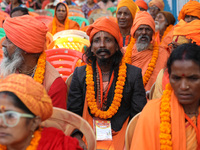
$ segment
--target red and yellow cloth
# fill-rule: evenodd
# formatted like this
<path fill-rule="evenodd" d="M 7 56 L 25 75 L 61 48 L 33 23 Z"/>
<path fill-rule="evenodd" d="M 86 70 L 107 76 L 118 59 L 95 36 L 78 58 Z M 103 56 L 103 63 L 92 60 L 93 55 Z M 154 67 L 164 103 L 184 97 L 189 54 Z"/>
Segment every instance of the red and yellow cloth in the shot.
<path fill-rule="evenodd" d="M 3 25 L 6 35 L 11 42 L 15 44 L 15 45 L 28 53 L 41 53 L 45 48 L 46 32 L 47 34 L 48 29 L 44 23 L 38 20 L 33 17 L 28 15 L 26 15 L 22 16 L 13 18 L 8 18 Z"/>
<path fill-rule="evenodd" d="M 52 107 L 52 103 L 51 99 L 48 95 L 43 85 L 35 81 L 35 80 L 28 76 L 23 74 L 11 74 L 5 78 L 0 80 L 0 92 L 4 91 L 8 91 L 14 93 L 26 106 L 31 112 L 37 116 L 40 116 L 42 120 L 43 121 L 47 119 L 51 116 L 53 111 Z"/>
<path fill-rule="evenodd" d="M 195 16 L 199 18 L 200 20 L 200 3 L 197 1 L 193 1 L 191 0 L 185 4 L 182 8 L 179 14 L 178 19 L 179 20 L 183 19 L 184 21 L 185 15 Z"/>

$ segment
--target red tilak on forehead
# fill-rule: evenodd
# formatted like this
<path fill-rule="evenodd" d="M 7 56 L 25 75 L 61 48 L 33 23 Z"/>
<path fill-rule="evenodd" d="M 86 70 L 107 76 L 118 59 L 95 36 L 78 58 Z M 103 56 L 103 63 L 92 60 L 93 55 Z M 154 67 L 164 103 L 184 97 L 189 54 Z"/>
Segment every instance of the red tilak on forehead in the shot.
<path fill-rule="evenodd" d="M 177 42 L 179 37 L 179 35 L 177 35 L 177 39 L 176 37 L 175 42 Z"/>
<path fill-rule="evenodd" d="M 182 77 L 186 76 L 184 75 L 186 74 L 182 74 Z"/>

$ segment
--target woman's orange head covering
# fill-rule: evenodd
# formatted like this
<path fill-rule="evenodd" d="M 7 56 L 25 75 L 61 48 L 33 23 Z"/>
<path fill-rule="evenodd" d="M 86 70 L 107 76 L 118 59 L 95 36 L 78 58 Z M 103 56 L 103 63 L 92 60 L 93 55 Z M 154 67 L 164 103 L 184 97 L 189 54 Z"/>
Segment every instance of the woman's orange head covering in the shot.
<path fill-rule="evenodd" d="M 190 1 L 186 3 L 182 8 L 179 14 L 178 19 L 179 20 L 183 19 L 184 21 L 185 15 L 189 15 L 198 17 L 200 20 L 200 3 L 196 1 Z"/>
<path fill-rule="evenodd" d="M 133 21 L 137 12 L 138 10 L 139 12 L 139 9 L 137 5 L 136 6 L 135 2 L 132 1 L 134 0 L 121 0 L 118 4 L 116 14 L 118 12 L 119 8 L 123 7 L 127 7 L 131 13 L 132 15 Z"/>
<path fill-rule="evenodd" d="M 194 20 L 188 23 L 183 20 L 180 20 L 178 24 L 174 27 L 173 36 L 185 36 L 187 39 L 191 39 L 194 43 L 195 41 L 197 45 L 200 45 L 200 20 Z M 178 37 L 177 38 L 178 41 Z"/>
<path fill-rule="evenodd" d="M 11 42 L 15 44 L 15 45 L 28 53 L 40 53 L 45 49 L 46 35 L 46 34 L 48 30 L 47 26 L 42 22 L 33 17 L 28 15 L 25 15 L 23 16 L 11 18 L 6 19 L 6 20 L 3 25 L 6 35 Z"/>
<path fill-rule="evenodd" d="M 154 20 L 150 14 L 148 12 L 144 11 L 141 11 L 137 12 L 137 13 L 131 29 L 131 36 L 134 37 L 134 34 L 136 30 L 137 30 L 140 25 L 149 25 L 155 34 L 155 24 Z"/>
<path fill-rule="evenodd" d="M 152 7 L 154 5 L 160 9 L 162 12 L 164 9 L 164 4 L 163 0 L 153 0 L 149 2 L 149 7 Z"/>
<path fill-rule="evenodd" d="M 143 0 L 136 0 L 135 3 L 138 7 L 141 7 L 146 10 L 148 9 L 148 7 L 147 3 Z"/>
<path fill-rule="evenodd" d="M 52 115 L 53 109 L 51 98 L 48 95 L 43 85 L 37 82 L 32 78 L 26 75 L 22 74 L 12 74 L 1 80 L 0 81 L 0 92 L 4 91 L 8 91 L 14 93 L 25 105 L 31 112 L 37 116 L 39 116 L 41 119 L 43 121 L 47 119 Z"/>
<path fill-rule="evenodd" d="M 96 33 L 100 31 L 104 31 L 107 32 L 113 36 L 114 36 L 118 43 L 120 43 L 120 38 L 119 36 L 120 30 L 118 25 L 114 19 L 111 19 L 107 17 L 100 17 L 102 18 L 98 18 L 93 24 L 89 25 L 89 26 L 86 32 L 90 39 L 90 42 L 92 42 L 93 37 Z M 121 48 L 121 45 L 120 46 Z"/>
<path fill-rule="evenodd" d="M 67 14 L 66 17 L 64 24 L 65 25 L 65 29 L 66 31 L 69 27 L 69 18 L 68 20 L 69 9 L 67 5 L 67 4 L 60 2 L 56 5 L 55 10 L 55 14 L 53 20 L 53 25 L 52 34 L 54 35 L 56 32 L 56 28 L 58 24 L 61 24 L 57 18 L 56 13 L 56 11 L 59 5 L 64 5 L 66 9 Z"/>

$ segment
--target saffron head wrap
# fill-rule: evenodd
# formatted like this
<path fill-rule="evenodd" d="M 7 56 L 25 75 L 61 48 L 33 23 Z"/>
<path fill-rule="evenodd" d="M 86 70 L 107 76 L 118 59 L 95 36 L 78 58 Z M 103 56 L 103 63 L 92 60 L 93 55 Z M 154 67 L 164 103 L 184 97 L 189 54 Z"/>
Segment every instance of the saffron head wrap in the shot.
<path fill-rule="evenodd" d="M 143 0 L 136 0 L 135 3 L 138 7 L 141 7 L 146 10 L 148 9 L 148 7 L 147 3 Z"/>
<path fill-rule="evenodd" d="M 92 42 L 93 37 L 96 33 L 100 31 L 104 31 L 107 32 L 113 36 L 114 36 L 118 43 L 120 43 L 120 39 L 119 35 L 120 31 L 118 24 L 113 20 L 115 19 L 110 19 L 107 17 L 100 17 L 102 18 L 98 18 L 93 24 L 89 25 L 89 26 L 86 32 L 90 39 L 90 42 Z M 121 45 L 120 46 L 121 48 Z"/>
<path fill-rule="evenodd" d="M 164 4 L 163 0 L 153 0 L 149 2 L 149 7 L 152 7 L 154 5 L 160 9 L 162 12 L 164 9 Z"/>
<path fill-rule="evenodd" d="M 148 12 L 144 11 L 140 11 L 138 12 L 137 13 L 135 19 L 133 23 L 133 25 L 131 29 L 131 36 L 133 37 L 135 32 L 138 28 L 140 25 L 149 25 L 155 34 L 155 24 L 154 20 L 150 14 Z"/>
<path fill-rule="evenodd" d="M 46 34 L 48 30 L 47 26 L 44 23 L 29 15 L 25 15 L 23 16 L 11 18 L 6 19 L 5 23 L 3 25 L 6 35 L 11 42 L 15 44 L 15 45 L 28 53 L 40 53 L 45 49 L 46 35 Z"/>
<path fill-rule="evenodd" d="M 28 76 L 23 74 L 12 74 L 1 80 L 0 81 L 0 92 L 4 91 L 8 91 L 14 93 L 25 105 L 31 112 L 37 116 L 40 116 L 42 120 L 43 121 L 47 119 L 52 115 L 53 109 L 51 98 L 48 95 L 43 85 L 35 81 L 35 80 Z"/>

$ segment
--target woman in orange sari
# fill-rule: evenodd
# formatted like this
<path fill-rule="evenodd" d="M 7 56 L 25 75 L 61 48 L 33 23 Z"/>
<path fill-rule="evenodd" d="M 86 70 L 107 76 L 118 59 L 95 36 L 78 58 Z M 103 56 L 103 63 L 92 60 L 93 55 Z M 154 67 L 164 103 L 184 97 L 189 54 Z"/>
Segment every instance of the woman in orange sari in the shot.
<path fill-rule="evenodd" d="M 68 8 L 67 4 L 63 3 L 58 3 L 55 8 L 55 15 L 53 19 L 52 23 L 49 24 L 49 32 L 54 35 L 56 33 L 63 30 L 74 29 L 75 29 L 79 30 L 80 28 L 78 23 L 69 19 L 68 16 L 69 12 L 69 8 Z"/>
<path fill-rule="evenodd" d="M 145 150 L 149 149 L 154 150 L 166 149 L 177 150 L 200 150 L 200 91 L 199 93 L 200 85 L 200 46 L 194 44 L 188 43 L 190 44 L 184 44 L 175 49 L 172 53 L 169 59 L 167 64 L 170 82 L 170 84 L 167 84 L 166 89 L 163 93 L 161 99 L 157 99 L 149 101 L 145 107 L 140 115 L 139 119 L 136 126 L 132 141 L 131 148 L 133 150 L 137 149 L 141 150 Z"/>

